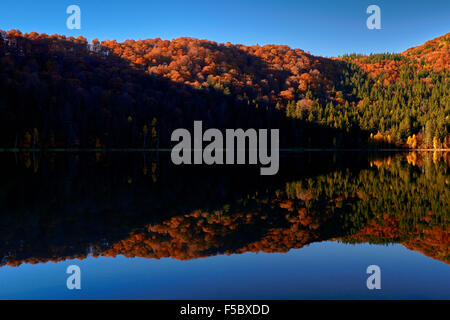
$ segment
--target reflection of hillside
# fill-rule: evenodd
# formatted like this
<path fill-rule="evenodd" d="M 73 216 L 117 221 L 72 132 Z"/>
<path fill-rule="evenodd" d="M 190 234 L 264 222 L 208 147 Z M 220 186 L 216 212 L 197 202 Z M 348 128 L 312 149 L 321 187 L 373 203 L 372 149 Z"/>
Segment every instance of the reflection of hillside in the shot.
<path fill-rule="evenodd" d="M 388 215 L 384 215 L 382 222 L 377 224 L 375 221 L 369 223 L 356 234 L 345 240 L 353 242 L 386 243 L 399 242 L 409 249 L 416 251 L 438 260 L 450 263 L 450 253 L 449 249 L 450 235 L 448 228 L 444 229 L 438 226 L 431 227 L 426 227 L 418 226 L 415 230 L 408 233 L 401 230 L 398 221 L 395 217 Z M 428 216 L 421 218 L 425 224 L 432 219 L 433 212 L 430 212 Z"/>
<path fill-rule="evenodd" d="M 409 166 L 401 166 L 397 160 L 376 161 L 381 168 L 376 171 L 362 171 L 356 176 L 338 173 L 286 184 L 286 190 L 277 190 L 277 198 L 260 200 L 257 212 L 241 213 L 225 216 L 223 210 L 212 213 L 198 211 L 183 216 L 175 217 L 159 225 L 149 225 L 146 231 L 135 234 L 114 244 L 101 255 L 112 256 L 120 254 L 131 257 L 137 256 L 154 258 L 169 257 L 180 259 L 189 259 L 221 253 L 228 254 L 250 252 L 286 252 L 294 248 L 300 248 L 313 242 L 332 239 L 349 242 L 392 243 L 398 242 L 413 250 L 442 261 L 449 262 L 449 233 L 448 228 L 449 218 L 445 204 L 449 202 L 448 179 L 436 173 L 447 168 L 424 168 L 416 177 Z M 237 248 L 234 235 L 241 232 L 240 238 L 251 238 L 251 232 L 256 233 L 261 230 L 263 225 L 264 232 L 260 232 L 261 236 Z M 434 212 L 422 207 L 410 210 L 416 205 L 433 198 L 437 201 L 429 208 L 436 208 Z M 411 203 L 402 203 L 406 195 L 412 196 Z M 390 213 L 373 209 L 381 210 L 387 206 L 392 208 Z M 421 157 L 422 164 L 431 160 Z M 433 181 L 433 186 L 425 185 Z M 406 182 L 410 188 L 404 189 Z M 394 179 L 403 176 L 407 179 Z M 381 202 L 379 195 L 384 195 Z M 355 210 L 347 212 L 351 207 Z M 381 169 L 382 164 L 387 168 Z"/>
<path fill-rule="evenodd" d="M 211 213 L 197 211 L 186 215 L 172 218 L 162 224 L 148 226 L 144 232 L 134 234 L 128 238 L 114 244 L 100 254 L 111 257 L 120 254 L 131 257 L 137 256 L 154 258 L 171 257 L 183 260 L 219 254 L 227 254 L 262 251 L 267 252 L 286 252 L 293 248 L 299 248 L 309 243 L 324 239 L 334 233 L 326 230 L 325 226 L 331 227 L 327 215 L 305 216 L 307 210 L 292 211 L 284 207 L 284 202 L 268 201 L 261 202 L 260 211 L 251 211 L 239 213 L 224 217 L 222 210 Z"/>
<path fill-rule="evenodd" d="M 289 169 L 282 172 L 276 180 L 254 180 L 259 176 L 241 171 L 224 173 L 218 172 L 186 171 L 149 165 L 148 173 L 138 163 L 139 157 L 111 159 L 105 163 L 86 160 L 42 161 L 36 174 L 33 168 L 9 172 L 19 178 L 2 185 L 2 213 L 0 217 L 0 250 L 4 264 L 14 265 L 96 256 L 110 256 L 123 255 L 129 257 L 192 259 L 220 254 L 229 254 L 249 252 L 286 252 L 318 241 L 337 240 L 345 242 L 402 243 L 408 248 L 445 262 L 449 263 L 448 203 L 450 203 L 450 169 L 441 159 L 448 159 L 447 155 L 416 155 L 416 164 L 412 165 L 408 157 L 396 156 L 383 159 L 364 159 L 352 166 L 349 157 L 344 161 L 335 155 L 304 155 L 295 160 L 298 167 L 285 164 Z M 347 165 L 337 165 L 329 172 L 319 170 L 322 163 L 326 169 L 342 161 Z"/>

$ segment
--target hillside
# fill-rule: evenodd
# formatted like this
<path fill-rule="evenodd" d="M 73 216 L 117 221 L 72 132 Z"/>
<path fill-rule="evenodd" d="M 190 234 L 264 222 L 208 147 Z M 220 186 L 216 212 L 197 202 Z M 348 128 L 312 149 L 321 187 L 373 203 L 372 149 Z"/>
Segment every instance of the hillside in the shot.
<path fill-rule="evenodd" d="M 426 42 L 425 44 L 406 50 L 403 55 L 409 58 L 413 58 L 420 62 L 422 66 L 427 67 L 432 67 L 435 71 L 439 71 L 443 69 L 449 70 L 450 66 L 450 33 L 447 34 Z"/>
<path fill-rule="evenodd" d="M 137 41 L 129 40 L 123 42 L 94 40 L 89 44 L 86 39 L 34 33 L 24 34 L 16 30 L 0 33 L 0 147 L 44 148 L 49 147 L 119 147 L 152 148 L 169 146 L 171 130 L 180 127 L 191 128 L 193 120 L 204 120 L 204 127 L 231 128 L 281 128 L 281 147 L 420 147 L 449 148 L 450 116 L 449 50 L 450 33 L 400 54 L 352 55 L 331 59 L 314 56 L 301 50 L 278 45 L 252 46 L 225 44 L 190 38 L 181 38 L 173 40 L 150 39 Z"/>

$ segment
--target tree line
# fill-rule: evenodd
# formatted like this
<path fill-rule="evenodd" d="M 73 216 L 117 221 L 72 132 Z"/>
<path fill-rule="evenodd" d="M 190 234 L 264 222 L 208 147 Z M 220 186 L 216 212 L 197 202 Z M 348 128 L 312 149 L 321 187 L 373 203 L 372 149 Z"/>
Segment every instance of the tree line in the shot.
<path fill-rule="evenodd" d="M 250 46 L 217 43 L 212 41 L 189 38 L 181 38 L 170 41 L 158 39 L 115 41 L 103 41 L 34 33 L 23 34 L 18 29 L 0 33 L 0 148 L 161 148 L 170 146 L 170 133 L 178 127 L 191 128 L 194 120 L 202 120 L 206 127 L 225 128 L 280 128 L 282 147 L 369 147 L 448 148 L 450 127 L 449 34 L 443 36 L 400 54 L 347 55 L 336 58 L 317 57 L 301 50 L 278 45 Z"/>

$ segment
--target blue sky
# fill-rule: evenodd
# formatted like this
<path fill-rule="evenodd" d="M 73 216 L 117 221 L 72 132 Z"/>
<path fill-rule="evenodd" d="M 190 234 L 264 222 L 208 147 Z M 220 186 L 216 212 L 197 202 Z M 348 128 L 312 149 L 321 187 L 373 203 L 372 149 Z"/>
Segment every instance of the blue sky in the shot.
<path fill-rule="evenodd" d="M 317 55 L 332 56 L 355 52 L 362 53 L 399 52 L 446 33 L 450 31 L 450 0 L 410 0 L 406 1 L 390 0 L 342 0 L 338 1 L 322 0 L 305 1 L 301 0 L 228 0 L 224 1 L 188 0 L 163 1 L 143 0 L 111 1 L 88 0 L 2 0 L 0 6 L 0 29 L 7 30 L 15 28 L 25 32 L 35 31 L 50 34 L 55 33 L 76 36 L 81 35 L 89 39 L 113 39 L 117 40 L 155 38 L 170 39 L 187 36 L 217 41 L 247 44 L 284 44 L 305 50 Z M 73 4 L 79 5 L 82 12 L 82 30 L 70 30 L 66 28 L 66 8 Z M 381 30 L 369 30 L 366 26 L 367 15 L 366 8 L 372 4 L 378 5 L 381 9 Z"/>

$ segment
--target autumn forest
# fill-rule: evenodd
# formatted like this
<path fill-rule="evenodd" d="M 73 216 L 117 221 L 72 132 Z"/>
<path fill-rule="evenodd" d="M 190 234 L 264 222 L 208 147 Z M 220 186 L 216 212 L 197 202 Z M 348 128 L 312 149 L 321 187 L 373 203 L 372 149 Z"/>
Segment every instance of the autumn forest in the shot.
<path fill-rule="evenodd" d="M 58 148 L 164 148 L 170 146 L 170 133 L 178 127 L 190 128 L 194 120 L 202 120 L 205 127 L 226 128 L 280 128 L 280 146 L 286 148 L 410 148 L 445 149 L 450 147 L 450 33 L 398 54 L 347 55 L 333 58 L 314 56 L 302 50 L 280 45 L 248 46 L 186 38 L 167 40 L 156 39 L 117 41 L 102 41 L 34 33 L 23 34 L 16 29 L 0 33 L 0 148 L 33 149 Z"/>

